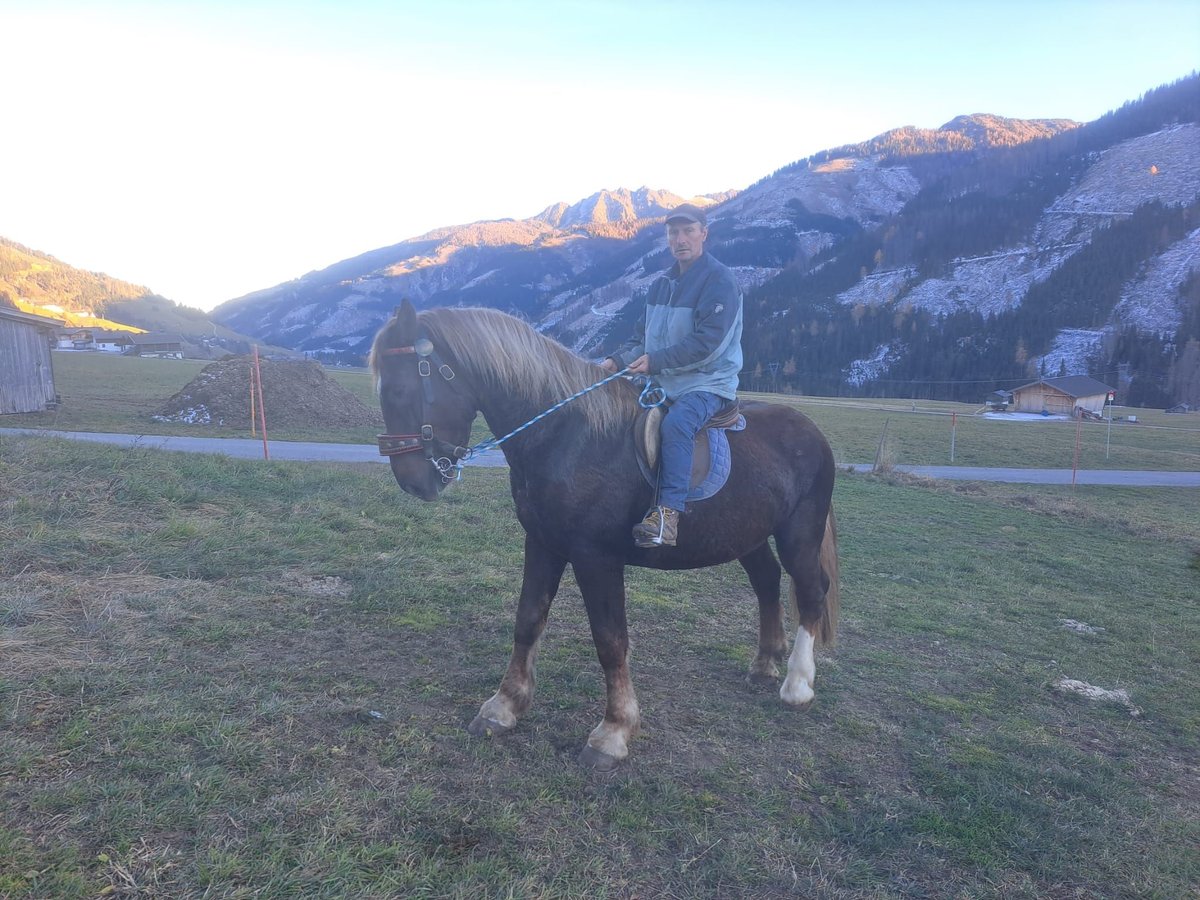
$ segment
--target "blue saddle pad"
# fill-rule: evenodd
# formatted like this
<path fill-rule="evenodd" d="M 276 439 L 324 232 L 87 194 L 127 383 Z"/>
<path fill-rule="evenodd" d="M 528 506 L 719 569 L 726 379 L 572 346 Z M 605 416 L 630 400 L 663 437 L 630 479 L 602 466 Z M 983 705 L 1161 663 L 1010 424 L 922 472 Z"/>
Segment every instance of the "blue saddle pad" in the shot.
<path fill-rule="evenodd" d="M 745 417 L 739 415 L 736 424 L 724 429 L 708 428 L 708 442 L 709 462 L 708 471 L 702 480 L 690 486 L 686 501 L 695 501 L 707 499 L 718 493 L 724 486 L 729 476 L 731 468 L 731 454 L 726 431 L 742 431 L 746 426 Z M 639 455 L 638 462 L 647 483 L 654 487 L 657 481 L 655 472 L 649 471 Z"/>

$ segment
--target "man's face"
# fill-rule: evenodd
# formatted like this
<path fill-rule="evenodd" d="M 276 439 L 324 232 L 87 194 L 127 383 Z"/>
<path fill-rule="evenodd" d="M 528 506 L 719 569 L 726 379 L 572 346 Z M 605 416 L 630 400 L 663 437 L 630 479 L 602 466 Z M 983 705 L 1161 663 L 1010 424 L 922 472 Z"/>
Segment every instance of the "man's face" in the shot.
<path fill-rule="evenodd" d="M 707 228 L 695 222 L 678 220 L 667 223 L 667 234 L 669 247 L 674 258 L 685 267 L 699 258 L 703 252 L 703 246 L 707 236 Z"/>

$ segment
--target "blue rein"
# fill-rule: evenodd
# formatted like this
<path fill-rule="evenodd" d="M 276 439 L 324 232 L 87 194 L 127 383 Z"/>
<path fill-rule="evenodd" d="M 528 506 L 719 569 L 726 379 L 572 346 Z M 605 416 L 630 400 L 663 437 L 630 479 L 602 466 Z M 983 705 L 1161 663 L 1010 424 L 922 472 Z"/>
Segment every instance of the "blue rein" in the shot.
<path fill-rule="evenodd" d="M 467 449 L 466 454 L 451 465 L 456 471 L 455 480 L 460 480 L 463 464 L 486 451 L 498 448 L 502 443 L 535 424 L 557 410 L 612 381 L 626 375 L 630 370 L 626 367 L 560 401 L 501 437 L 487 439 Z M 665 391 L 661 386 L 654 385 L 648 376 L 638 375 L 633 378 L 635 385 L 641 382 L 641 390 L 638 400 L 640 406 L 647 409 L 663 405 L 667 399 Z"/>

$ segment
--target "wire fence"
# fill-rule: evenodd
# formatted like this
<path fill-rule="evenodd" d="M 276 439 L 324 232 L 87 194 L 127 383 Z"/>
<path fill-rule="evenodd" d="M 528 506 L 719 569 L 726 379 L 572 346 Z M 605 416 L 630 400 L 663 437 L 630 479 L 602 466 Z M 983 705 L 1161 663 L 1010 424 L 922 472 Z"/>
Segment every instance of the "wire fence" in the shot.
<path fill-rule="evenodd" d="M 792 405 L 813 419 L 828 437 L 838 463 L 856 465 L 873 463 L 878 457 L 893 465 L 945 465 L 1032 468 L 1130 469 L 1176 471 L 1200 471 L 1200 413 L 1168 414 L 1161 411 L 1114 407 L 1111 418 L 1100 421 L 987 412 L 977 407 L 941 401 L 850 400 L 772 395 L 751 395 L 747 398 Z"/>

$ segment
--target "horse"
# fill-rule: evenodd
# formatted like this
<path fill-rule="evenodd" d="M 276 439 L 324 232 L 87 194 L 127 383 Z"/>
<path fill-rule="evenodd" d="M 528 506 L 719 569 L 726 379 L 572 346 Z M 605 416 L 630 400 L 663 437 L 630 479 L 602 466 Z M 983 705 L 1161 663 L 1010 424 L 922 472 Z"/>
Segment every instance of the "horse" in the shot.
<path fill-rule="evenodd" d="M 586 767 L 609 772 L 626 759 L 641 717 L 630 673 L 625 583 L 625 566 L 678 570 L 740 562 L 758 599 L 760 639 L 748 677 L 755 684 L 778 684 L 785 654 L 788 665 L 778 693 L 785 704 L 804 709 L 814 700 L 814 645 L 834 640 L 839 603 L 836 521 L 831 508 L 835 466 L 829 443 L 810 419 L 788 406 L 744 401 L 745 430 L 728 433 L 731 462 L 727 484 L 713 497 L 690 504 L 680 517 L 677 547 L 638 549 L 630 529 L 653 503 L 653 491 L 638 468 L 633 437 L 639 392 L 627 379 L 613 379 L 503 442 L 517 518 L 524 530 L 524 564 L 509 664 L 494 695 L 485 701 L 467 729 L 474 736 L 498 736 L 511 731 L 533 702 L 537 647 L 567 563 L 573 566 L 607 688 L 604 718 L 590 733 L 578 759 Z M 422 500 L 433 502 L 453 479 L 479 412 L 495 435 L 506 435 L 556 403 L 608 374 L 512 315 L 485 308 L 440 308 L 419 312 L 405 299 L 374 339 L 369 361 L 388 433 L 378 438 L 401 490 Z M 780 560 L 791 579 L 790 599 L 796 630 L 790 656 L 783 621 Z"/>

